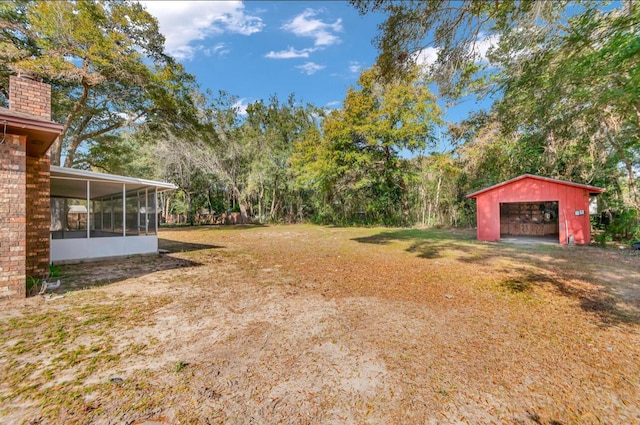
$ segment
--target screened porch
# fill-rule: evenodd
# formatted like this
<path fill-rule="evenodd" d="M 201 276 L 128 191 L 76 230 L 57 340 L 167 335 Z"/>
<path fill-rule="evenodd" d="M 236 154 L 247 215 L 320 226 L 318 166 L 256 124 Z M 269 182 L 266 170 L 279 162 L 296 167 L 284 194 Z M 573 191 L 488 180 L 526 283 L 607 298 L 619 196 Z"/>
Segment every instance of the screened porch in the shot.
<path fill-rule="evenodd" d="M 54 262 L 150 253 L 157 252 L 157 230 L 159 218 L 158 195 L 160 191 L 176 189 L 174 185 L 168 183 L 52 166 L 51 171 L 50 195 L 51 209 L 51 239 L 50 262 Z"/>

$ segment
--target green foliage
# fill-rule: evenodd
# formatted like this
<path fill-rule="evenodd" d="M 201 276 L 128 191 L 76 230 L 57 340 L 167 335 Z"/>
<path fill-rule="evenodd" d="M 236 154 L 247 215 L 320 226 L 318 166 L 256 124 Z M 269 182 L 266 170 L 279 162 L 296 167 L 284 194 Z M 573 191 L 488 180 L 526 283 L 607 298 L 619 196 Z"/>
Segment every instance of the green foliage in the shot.
<path fill-rule="evenodd" d="M 595 243 L 601 247 L 603 247 L 603 248 L 607 246 L 607 243 L 612 241 L 612 237 L 610 233 L 606 232 L 600 232 L 602 233 L 597 233 L 594 238 Z"/>
<path fill-rule="evenodd" d="M 174 367 L 174 372 L 179 373 L 185 369 L 189 364 L 189 363 L 184 361 L 180 361 L 176 363 Z"/>
<path fill-rule="evenodd" d="M 471 91 L 484 91 L 491 81 L 489 73 L 493 70 L 483 58 L 480 45 L 505 33 L 536 22 L 542 25 L 548 25 L 566 5 L 567 1 L 541 2 L 531 0 L 517 1 L 437 0 L 399 2 L 392 0 L 349 0 L 361 13 L 384 12 L 388 17 L 380 26 L 380 32 L 374 41 L 380 52 L 376 62 L 385 78 L 393 78 L 408 71 L 420 58 L 420 53 L 427 48 L 434 48 L 438 55 L 438 60 L 431 67 L 432 74 L 438 84 L 441 95 L 454 99 L 463 97 Z"/>
<path fill-rule="evenodd" d="M 50 264 L 49 267 L 49 277 L 52 278 L 59 278 L 61 275 L 60 267 L 56 265 L 52 264 Z"/>
<path fill-rule="evenodd" d="M 333 111 L 323 120 L 321 132 L 308 132 L 307 137 L 297 144 L 292 160 L 298 176 L 298 184 L 317 191 L 323 207 L 316 210 L 315 220 L 345 223 L 362 221 L 364 216 L 367 222 L 391 225 L 409 224 L 410 220 L 408 185 L 416 168 L 399 154 L 403 150 L 417 152 L 432 144 L 436 125 L 440 123 L 440 110 L 417 68 L 403 78 L 386 83 L 381 80 L 377 68 L 372 68 L 362 73 L 358 82 L 359 87 L 349 89 L 342 109 Z"/>
<path fill-rule="evenodd" d="M 195 110 L 190 99 L 194 86 L 194 79 L 177 63 L 163 53 L 164 38 L 158 31 L 157 21 L 136 1 L 109 2 L 102 0 L 62 1 L 22 1 L 2 2 L 0 9 L 0 82 L 6 97 L 8 75 L 26 71 L 42 78 L 52 85 L 52 112 L 54 121 L 64 124 L 62 136 L 52 148 L 52 163 L 57 164 L 65 157 L 65 166 L 76 165 L 76 154 L 96 145 L 109 145 L 118 138 L 106 136 L 121 128 L 138 126 L 144 121 L 146 128 L 169 128 L 182 130 L 195 124 Z"/>
<path fill-rule="evenodd" d="M 42 285 L 42 280 L 38 278 L 32 277 L 27 277 L 26 282 L 26 294 L 27 296 L 31 296 L 35 295 L 39 292 Z"/>
<path fill-rule="evenodd" d="M 640 157 L 640 4 L 632 2 L 614 3 L 605 8 L 598 2 L 478 1 L 431 0 L 403 2 L 350 0 L 361 13 L 380 11 L 388 14 L 376 41 L 380 51 L 377 65 L 361 73 L 357 86 L 348 89 L 342 107 L 331 112 L 298 102 L 292 94 L 284 102 L 275 96 L 249 104 L 244 112 L 238 108 L 238 98 L 223 91 L 203 94 L 181 65 L 165 54 L 157 23 L 138 2 L 94 0 L 47 2 L 19 0 L 0 3 L 0 88 L 6 104 L 8 76 L 26 70 L 53 84 L 53 118 L 65 125 L 64 135 L 51 153 L 54 164 L 65 158 L 65 165 L 170 181 L 180 189 L 162 195 L 164 213 L 183 214 L 194 225 L 202 212 L 240 211 L 243 220 L 289 222 L 309 219 L 320 223 L 442 226 L 474 224 L 475 205 L 463 195 L 525 173 L 529 173 L 607 187 L 599 202 L 614 213 L 601 238 L 629 239 L 638 237 L 637 212 L 640 208 L 636 178 Z M 483 96 L 490 92 L 495 100 L 491 110 L 475 113 L 462 122 L 447 124 L 451 150 L 440 149 L 433 134 L 443 126 L 436 97 L 428 89 L 436 81 L 440 98 L 455 101 L 469 94 Z M 416 66 L 425 47 L 435 47 L 439 57 L 435 64 Z M 479 47 L 492 43 L 486 52 Z"/>
<path fill-rule="evenodd" d="M 620 208 L 613 216 L 613 218 L 610 224 L 606 229 L 606 234 L 611 236 L 614 239 L 626 241 L 631 241 L 640 239 L 640 221 L 638 211 L 634 208 Z"/>
<path fill-rule="evenodd" d="M 599 4 L 585 3 L 583 12 L 569 18 L 565 26 L 532 27 L 505 34 L 501 41 L 501 48 L 506 54 L 494 58 L 504 67 L 497 81 L 505 96 L 495 106 L 496 118 L 501 124 L 504 134 L 534 148 L 531 154 L 517 154 L 521 158 L 527 156 L 540 158 L 533 164 L 540 174 L 585 182 L 606 182 L 619 176 L 618 163 L 627 168 L 632 195 L 636 199 L 635 178 L 630 170 L 637 161 L 637 151 L 640 132 L 635 108 L 640 80 L 638 76 L 640 39 L 631 22 L 640 18 L 637 5 L 628 12 L 618 8 L 607 12 L 599 10 Z M 535 50 L 521 42 L 522 38 L 535 40 L 539 48 Z"/>

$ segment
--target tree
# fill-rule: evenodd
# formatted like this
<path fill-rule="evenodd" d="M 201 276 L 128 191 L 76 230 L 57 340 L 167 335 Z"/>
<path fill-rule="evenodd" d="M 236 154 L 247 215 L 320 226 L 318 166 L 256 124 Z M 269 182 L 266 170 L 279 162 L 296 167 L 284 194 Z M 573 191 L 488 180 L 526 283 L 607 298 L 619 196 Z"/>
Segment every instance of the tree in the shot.
<path fill-rule="evenodd" d="M 9 73 L 29 72 L 42 78 L 52 85 L 53 102 L 52 107 L 53 119 L 64 125 L 62 134 L 51 150 L 52 164 L 60 164 L 63 157 L 65 166 L 74 166 L 77 153 L 82 145 L 106 143 L 114 139 L 104 136 L 117 130 L 145 122 L 149 127 L 166 128 L 169 121 L 180 132 L 194 124 L 194 110 L 190 97 L 194 89 L 194 79 L 178 64 L 163 53 L 164 38 L 158 31 L 157 21 L 136 1 L 110 2 L 103 0 L 57 1 L 19 1 L 0 3 L 0 84 L 5 97 Z"/>
<path fill-rule="evenodd" d="M 215 98 L 211 93 L 201 102 L 207 102 L 202 105 L 202 130 L 198 143 L 195 147 L 197 152 L 197 167 L 215 176 L 228 190 L 236 201 L 240 210 L 242 222 L 248 222 L 248 210 L 251 194 L 249 181 L 253 170 L 253 166 L 260 153 L 260 147 L 255 139 L 250 137 L 244 137 L 242 129 L 242 120 L 237 105 L 237 98 L 221 90 Z"/>
<path fill-rule="evenodd" d="M 466 94 L 470 88 L 477 90 L 488 82 L 488 65 L 483 60 L 483 44 L 499 40 L 502 33 L 522 26 L 551 24 L 566 5 L 566 1 L 551 2 L 530 0 L 518 1 L 512 0 L 491 2 L 483 0 L 412 0 L 408 1 L 382 0 L 348 0 L 361 13 L 382 12 L 388 14 L 387 18 L 380 26 L 375 42 L 379 52 L 377 63 L 383 77 L 392 78 L 409 70 L 418 62 L 423 51 L 430 49 L 437 53 L 437 60 L 432 68 L 433 76 L 440 87 L 440 95 L 454 99 Z"/>
<path fill-rule="evenodd" d="M 249 183 L 256 188 L 252 191 L 257 197 L 259 217 L 265 216 L 272 221 L 283 219 L 289 220 L 293 216 L 303 214 L 304 207 L 301 195 L 293 184 L 292 173 L 289 162 L 295 143 L 318 125 L 315 118 L 318 111 L 313 105 L 297 105 L 294 95 L 290 95 L 286 102 L 281 103 L 275 95 L 269 99 L 268 105 L 261 101 L 248 105 L 246 119 L 243 125 L 243 132 L 244 136 L 256 141 L 260 147 L 261 154 L 257 157 Z"/>
<path fill-rule="evenodd" d="M 481 94 L 492 93 L 495 103 L 480 125 L 473 124 L 474 117 L 458 126 L 450 125 L 450 134 L 460 133 L 462 144 L 456 148 L 464 171 L 459 181 L 468 188 L 476 189 L 527 172 L 603 186 L 609 189 L 602 199 L 625 208 L 640 209 L 640 196 L 636 181 L 640 158 L 640 6 L 630 0 L 603 6 L 602 2 L 464 1 L 405 1 L 379 0 L 371 2 L 352 0 L 352 4 L 363 13 L 382 11 L 388 14 L 376 40 L 380 53 L 378 64 L 385 79 L 400 75 L 413 63 L 418 62 L 423 49 L 430 48 L 439 58 L 429 70 L 439 84 L 440 94 L 454 100 L 468 93 Z M 483 40 L 494 44 L 484 59 L 478 46 Z"/>
<path fill-rule="evenodd" d="M 454 157 L 452 152 L 434 153 L 428 156 L 418 156 L 412 161 L 418 170 L 416 177 L 412 183 L 411 187 L 414 193 L 413 203 L 420 208 L 414 220 L 423 226 L 446 225 L 457 225 L 459 216 L 458 207 L 458 201 L 459 193 L 457 185 L 461 170 L 458 159 Z"/>
<path fill-rule="evenodd" d="M 309 180 L 310 170 L 314 175 L 310 177 L 325 191 L 324 198 L 329 205 L 339 204 L 344 218 L 361 210 L 374 215 L 380 214 L 381 221 L 408 223 L 410 214 L 407 184 L 410 164 L 400 156 L 402 150 L 414 152 L 424 149 L 433 139 L 433 134 L 440 121 L 440 111 L 433 96 L 416 68 L 402 77 L 386 83 L 381 82 L 377 68 L 372 68 L 363 72 L 358 81 L 359 88 L 349 88 L 342 110 L 337 110 L 328 115 L 323 122 L 322 142 L 317 146 L 315 153 L 301 152 L 297 159 L 308 158 L 314 162 L 306 164 L 297 162 L 302 169 L 300 175 Z M 303 149 L 315 148 L 310 142 L 298 146 Z"/>
<path fill-rule="evenodd" d="M 504 96 L 495 106 L 498 118 L 506 130 L 515 134 L 523 143 L 539 146 L 540 161 L 539 168 L 546 175 L 616 187 L 615 181 L 620 175 L 618 165 L 625 171 L 629 194 L 628 203 L 640 208 L 635 174 L 640 157 L 640 7 L 630 2 L 627 7 L 604 11 L 596 4 L 587 4 L 583 11 L 568 19 L 562 31 L 522 32 L 503 37 L 503 53 L 496 58 L 503 68 L 497 81 Z M 538 49 L 522 49 L 520 41 L 523 37 L 535 40 Z"/>

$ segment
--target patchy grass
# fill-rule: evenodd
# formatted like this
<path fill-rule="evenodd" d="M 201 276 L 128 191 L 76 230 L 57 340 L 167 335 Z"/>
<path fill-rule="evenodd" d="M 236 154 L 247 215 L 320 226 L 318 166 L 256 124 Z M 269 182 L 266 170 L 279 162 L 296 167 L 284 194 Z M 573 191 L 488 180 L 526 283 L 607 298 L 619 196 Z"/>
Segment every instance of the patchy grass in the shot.
<path fill-rule="evenodd" d="M 41 304 L 43 300 L 26 300 L 29 304 L 20 314 L 0 322 L 0 344 L 4 349 L 6 356 L 5 371 L 1 380 L 3 390 L 0 396 L 3 406 L 21 399 L 22 403 L 42 406 L 45 417 L 56 418 L 65 412 L 78 410 L 88 413 L 93 410 L 89 404 L 84 403 L 83 398 L 98 390 L 108 390 L 108 385 L 93 382 L 96 375 L 111 368 L 126 358 L 145 354 L 146 343 L 133 343 L 123 344 L 119 337 L 120 332 L 133 330 L 142 323 L 148 323 L 148 317 L 160 307 L 170 302 L 169 298 L 163 297 L 142 301 L 136 296 L 121 296 L 107 297 L 103 292 L 71 293 L 65 300 L 56 300 L 55 306 L 43 305 L 38 308 L 33 304 Z M 30 311 L 35 306 L 38 312 Z"/>
<path fill-rule="evenodd" d="M 533 246 L 479 243 L 471 231 L 364 228 L 303 226 L 174 228 L 161 231 L 161 246 L 170 254 L 61 267 L 63 298 L 48 302 L 40 297 L 2 303 L 0 312 L 0 422 L 13 423 L 313 423 L 632 423 L 640 423 L 640 262 L 612 251 L 589 247 Z"/>

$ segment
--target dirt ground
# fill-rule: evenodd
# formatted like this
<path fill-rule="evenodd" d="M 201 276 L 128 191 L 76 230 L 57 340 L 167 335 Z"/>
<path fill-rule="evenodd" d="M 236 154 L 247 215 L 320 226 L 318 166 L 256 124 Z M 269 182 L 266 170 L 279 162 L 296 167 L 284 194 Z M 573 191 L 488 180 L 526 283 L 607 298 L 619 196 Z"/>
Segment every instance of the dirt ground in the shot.
<path fill-rule="evenodd" d="M 640 424 L 640 257 L 601 248 L 477 242 L 472 231 L 295 226 L 177 228 L 160 231 L 161 247 L 170 252 L 160 255 L 64 266 L 60 298 L 34 297 L 24 300 L 0 302 L 0 423 L 167 424 L 272 424 Z"/>

